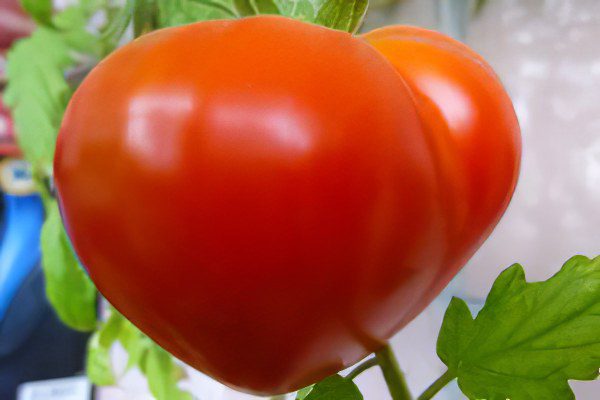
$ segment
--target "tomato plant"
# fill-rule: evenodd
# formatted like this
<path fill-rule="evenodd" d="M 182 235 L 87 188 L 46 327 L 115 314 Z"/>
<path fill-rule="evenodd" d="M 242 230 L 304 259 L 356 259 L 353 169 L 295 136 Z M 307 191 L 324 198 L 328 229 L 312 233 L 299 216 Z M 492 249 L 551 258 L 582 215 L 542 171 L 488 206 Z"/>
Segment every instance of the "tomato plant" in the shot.
<path fill-rule="evenodd" d="M 190 365 L 239 390 L 261 394 L 286 393 L 320 381 L 297 392 L 297 399 L 363 399 L 352 379 L 371 366 L 380 365 L 394 400 L 412 398 L 387 340 L 425 308 L 485 240 L 506 209 L 517 180 L 521 150 L 519 128 L 510 99 L 489 65 L 468 47 L 440 34 L 412 27 L 388 27 L 354 37 L 366 9 L 367 0 L 231 0 L 210 1 L 130 0 L 95 37 L 87 24 L 99 7 L 89 2 L 53 17 L 51 2 L 27 2 L 41 29 L 10 52 L 7 102 L 13 109 L 25 156 L 34 164 L 37 179 L 48 178 L 56 134 L 61 124 L 54 162 L 57 198 L 41 184 L 48 213 L 43 248 L 50 300 L 67 323 L 87 329 L 95 325 L 94 288 L 78 266 L 60 221 L 59 206 L 72 244 L 97 287 L 115 307 L 90 340 L 88 374 L 98 385 L 115 383 L 109 360 L 110 345 L 119 340 L 129 353 L 128 368 L 136 364 L 148 377 L 150 389 L 159 400 L 190 399 L 176 385 L 181 374 L 167 353 L 129 324 L 123 315 L 159 344 Z M 595 379 L 600 355 L 596 346 L 600 258 L 574 257 L 548 282 L 528 284 L 521 266 L 512 266 L 498 278 L 482 311 L 474 319 L 464 303 L 454 299 L 447 312 L 438 343 L 438 354 L 448 369 L 420 398 L 428 400 L 454 378 L 469 398 L 572 398 L 567 379 Z M 131 18 L 137 38 L 101 61 L 74 92 L 64 73 L 82 59 L 103 58 L 120 40 Z M 346 376 L 331 375 L 375 352 Z M 53 69 L 30 63 L 30 54 L 39 54 Z M 45 93 L 29 93 L 31 75 L 37 79 Z M 565 347 L 562 338 L 574 330 L 568 341 L 576 350 Z M 30 113 L 45 124 L 31 124 Z"/>
<path fill-rule="evenodd" d="M 509 99 L 492 71 L 468 49 L 441 36 L 400 27 L 368 34 L 363 40 L 344 33 L 282 17 L 262 16 L 232 21 L 206 22 L 154 32 L 120 49 L 94 69 L 75 94 L 63 120 L 55 160 L 55 178 L 66 225 L 75 248 L 97 286 L 112 304 L 158 343 L 187 363 L 230 385 L 261 394 L 290 392 L 351 365 L 379 347 L 415 316 L 437 295 L 485 238 L 506 208 L 516 181 L 520 151 L 518 124 Z M 416 55 L 403 63 L 408 52 Z"/>

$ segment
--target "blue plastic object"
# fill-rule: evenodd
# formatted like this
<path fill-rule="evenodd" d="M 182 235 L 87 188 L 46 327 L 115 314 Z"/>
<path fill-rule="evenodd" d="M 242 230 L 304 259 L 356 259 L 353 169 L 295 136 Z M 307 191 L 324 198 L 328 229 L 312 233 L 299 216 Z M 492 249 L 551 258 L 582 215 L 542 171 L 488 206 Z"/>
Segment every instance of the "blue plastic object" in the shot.
<path fill-rule="evenodd" d="M 0 400 L 15 400 L 17 388 L 21 383 L 72 376 L 82 372 L 88 334 L 71 330 L 61 323 L 46 298 L 44 277 L 41 267 L 40 235 L 44 217 L 44 212 L 41 200 L 37 195 L 21 195 L 1 194 L 0 201 L 1 210 L 0 217 Z"/>
<path fill-rule="evenodd" d="M 44 216 L 44 212 L 41 200 L 38 195 L 18 196 L 3 194 L 4 207 L 0 251 L 0 324 L 4 319 L 7 311 L 14 298 L 26 279 L 37 265 L 40 258 L 40 234 Z"/>

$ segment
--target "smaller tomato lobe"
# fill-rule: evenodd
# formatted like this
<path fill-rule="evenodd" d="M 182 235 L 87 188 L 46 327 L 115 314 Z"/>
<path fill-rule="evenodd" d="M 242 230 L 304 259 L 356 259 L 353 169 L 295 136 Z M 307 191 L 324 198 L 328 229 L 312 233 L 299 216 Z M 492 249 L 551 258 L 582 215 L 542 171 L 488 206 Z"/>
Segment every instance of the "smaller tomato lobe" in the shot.
<path fill-rule="evenodd" d="M 465 45 L 439 33 L 409 26 L 389 26 L 367 33 L 363 37 L 391 62 L 410 88 L 413 94 L 436 166 L 439 192 L 442 202 L 449 245 L 445 260 L 445 270 L 433 284 L 429 297 L 434 298 L 487 238 L 505 211 L 515 189 L 520 167 L 521 141 L 519 125 L 512 103 L 496 74 L 483 58 Z M 416 309 L 413 316 L 422 310 Z"/>

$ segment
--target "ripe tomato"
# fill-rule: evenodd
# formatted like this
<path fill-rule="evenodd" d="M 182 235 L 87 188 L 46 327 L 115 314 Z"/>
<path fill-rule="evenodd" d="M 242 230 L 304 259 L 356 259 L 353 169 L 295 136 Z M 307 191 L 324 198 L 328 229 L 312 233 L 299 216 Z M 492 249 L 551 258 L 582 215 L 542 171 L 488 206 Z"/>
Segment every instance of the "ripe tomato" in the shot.
<path fill-rule="evenodd" d="M 291 392 L 352 364 L 380 346 L 427 305 L 456 272 L 497 222 L 514 190 L 519 154 L 518 126 L 510 102 L 492 72 L 466 49 L 444 39 L 421 46 L 406 70 L 398 62 L 406 41 L 382 31 L 362 38 L 281 17 L 263 16 L 233 21 L 206 22 L 154 32 L 118 50 L 95 68 L 77 91 L 68 108 L 58 140 L 55 164 L 56 184 L 65 222 L 76 251 L 103 295 L 138 327 L 182 360 L 232 387 L 259 394 Z M 437 66 L 438 86 L 420 85 L 419 60 L 427 68 L 429 60 Z"/>
<path fill-rule="evenodd" d="M 449 244 L 445 262 L 446 272 L 439 275 L 427 297 L 433 299 L 487 238 L 507 207 L 517 182 L 521 155 L 520 131 L 511 101 L 491 67 L 475 52 L 463 44 L 440 33 L 410 26 L 390 26 L 367 33 L 363 37 L 390 61 L 408 85 L 413 95 L 435 160 Z M 423 310 L 417 306 L 414 316 Z"/>

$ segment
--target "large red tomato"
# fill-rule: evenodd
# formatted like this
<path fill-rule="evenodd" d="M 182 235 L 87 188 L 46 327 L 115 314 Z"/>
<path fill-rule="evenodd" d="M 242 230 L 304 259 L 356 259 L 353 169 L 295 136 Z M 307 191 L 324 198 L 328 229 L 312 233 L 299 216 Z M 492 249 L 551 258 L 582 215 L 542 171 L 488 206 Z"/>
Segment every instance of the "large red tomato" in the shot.
<path fill-rule="evenodd" d="M 55 176 L 64 219 L 75 248 L 101 292 L 137 326 L 177 357 L 232 387 L 260 394 L 287 393 L 338 371 L 377 349 L 429 303 L 485 238 L 506 207 L 516 182 L 520 149 L 518 126 L 510 101 L 490 68 L 468 49 L 439 35 L 403 28 L 391 28 L 362 38 L 285 18 L 265 16 L 232 21 L 207 22 L 154 32 L 120 49 L 95 68 L 76 93 L 66 113 L 56 149 Z"/>

